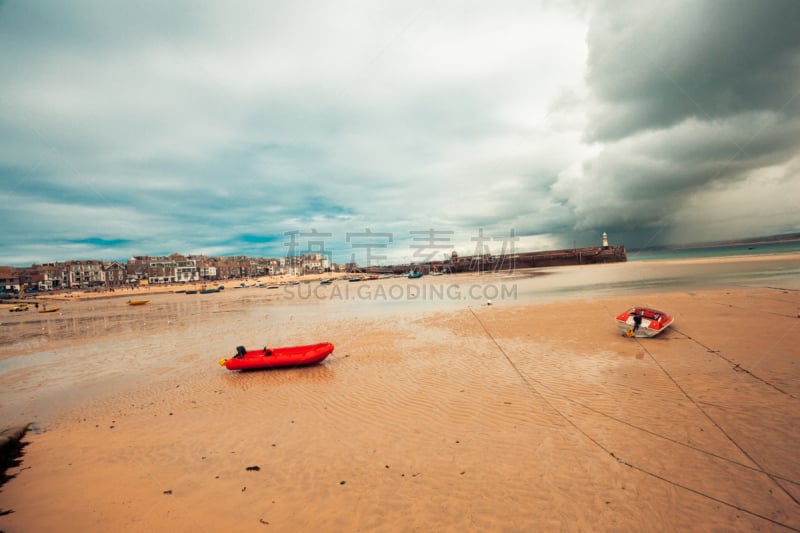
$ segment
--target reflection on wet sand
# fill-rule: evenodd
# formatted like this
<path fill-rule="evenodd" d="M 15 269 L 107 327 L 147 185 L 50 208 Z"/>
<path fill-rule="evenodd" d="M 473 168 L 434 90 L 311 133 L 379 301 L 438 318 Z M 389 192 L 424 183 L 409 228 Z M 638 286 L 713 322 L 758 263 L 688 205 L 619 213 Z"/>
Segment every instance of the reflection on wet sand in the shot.
<path fill-rule="evenodd" d="M 272 387 L 284 385 L 291 385 L 299 383 L 318 384 L 328 382 L 334 379 L 336 374 L 334 368 L 335 364 L 332 359 L 328 363 L 304 367 L 292 367 L 254 370 L 250 371 L 236 371 L 223 375 L 221 379 L 226 385 L 241 391 L 252 391 L 258 394 L 269 395 Z"/>

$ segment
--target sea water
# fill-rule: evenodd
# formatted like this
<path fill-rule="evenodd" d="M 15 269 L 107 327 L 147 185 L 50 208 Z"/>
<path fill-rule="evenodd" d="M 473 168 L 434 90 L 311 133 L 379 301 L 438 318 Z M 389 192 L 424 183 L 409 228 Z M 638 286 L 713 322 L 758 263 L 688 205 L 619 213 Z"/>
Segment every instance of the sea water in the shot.
<path fill-rule="evenodd" d="M 751 256 L 792 253 L 800 253 L 800 240 L 791 240 L 789 241 L 740 244 L 712 246 L 708 245 L 702 246 L 688 246 L 658 249 L 633 250 L 629 249 L 627 253 L 628 261 L 634 262 L 639 261 L 685 259 L 743 256 Z"/>
<path fill-rule="evenodd" d="M 695 260 L 649 261 L 555 268 L 539 271 L 546 276 L 520 285 L 519 296 L 520 301 L 534 303 L 567 299 L 586 299 L 640 294 L 653 292 L 765 287 L 786 290 L 800 291 L 800 261 L 795 254 L 789 254 L 783 257 L 735 259 L 704 259 L 696 256 Z"/>

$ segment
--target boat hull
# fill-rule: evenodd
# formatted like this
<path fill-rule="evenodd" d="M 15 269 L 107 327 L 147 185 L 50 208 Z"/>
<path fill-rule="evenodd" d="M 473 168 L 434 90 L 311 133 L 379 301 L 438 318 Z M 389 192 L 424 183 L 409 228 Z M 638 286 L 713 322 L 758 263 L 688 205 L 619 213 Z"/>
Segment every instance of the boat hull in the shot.
<path fill-rule="evenodd" d="M 310 345 L 245 351 L 242 357 L 237 356 L 221 361 L 228 370 L 249 370 L 281 367 L 304 366 L 316 364 L 324 360 L 334 349 L 333 344 L 327 342 Z"/>
<path fill-rule="evenodd" d="M 623 334 L 629 337 L 644 338 L 651 338 L 661 333 L 669 327 L 674 321 L 674 317 L 662 311 L 648 307 L 636 306 L 625 311 L 615 317 L 617 325 Z"/>

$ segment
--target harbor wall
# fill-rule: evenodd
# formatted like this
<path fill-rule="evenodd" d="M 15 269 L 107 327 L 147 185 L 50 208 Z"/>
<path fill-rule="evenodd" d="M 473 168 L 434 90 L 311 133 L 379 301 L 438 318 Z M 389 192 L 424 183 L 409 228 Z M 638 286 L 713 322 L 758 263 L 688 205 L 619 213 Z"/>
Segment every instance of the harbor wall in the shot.
<path fill-rule="evenodd" d="M 449 261 L 435 261 L 426 263 L 394 265 L 386 267 L 367 267 L 364 272 L 401 274 L 413 270 L 427 275 L 436 272 L 450 273 L 499 271 L 512 271 L 516 269 L 521 269 L 623 262 L 627 262 L 627 253 L 624 246 L 608 246 L 606 247 L 590 247 L 509 254 L 494 256 L 490 255 L 476 256 L 463 256 Z"/>

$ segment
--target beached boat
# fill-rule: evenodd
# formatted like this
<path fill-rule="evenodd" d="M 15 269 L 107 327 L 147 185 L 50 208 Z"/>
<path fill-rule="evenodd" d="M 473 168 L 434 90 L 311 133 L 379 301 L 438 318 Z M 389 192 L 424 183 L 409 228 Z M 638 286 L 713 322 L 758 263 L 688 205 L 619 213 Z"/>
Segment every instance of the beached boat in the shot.
<path fill-rule="evenodd" d="M 420 278 L 424 275 L 420 272 L 413 272 L 413 271 L 408 274 L 408 278 L 411 279 L 415 279 Z"/>
<path fill-rule="evenodd" d="M 322 285 L 325 285 L 332 284 L 334 280 L 333 278 L 327 278 L 329 279 L 324 279 L 320 281 L 321 286 Z"/>
<path fill-rule="evenodd" d="M 230 370 L 244 370 L 283 367 L 312 365 L 321 362 L 335 349 L 332 343 L 319 343 L 311 345 L 277 348 L 266 348 L 248 351 L 242 346 L 237 347 L 237 354 L 229 359 L 223 358 L 218 362 Z"/>
<path fill-rule="evenodd" d="M 637 306 L 629 309 L 624 312 L 617 315 L 615 319 L 620 330 L 628 337 L 654 337 L 663 331 L 673 323 L 674 317 L 662 311 L 653 308 L 641 306 Z"/>
<path fill-rule="evenodd" d="M 148 304 L 149 300 L 129 300 L 127 303 L 132 306 L 136 306 Z"/>
<path fill-rule="evenodd" d="M 51 308 L 46 308 L 40 309 L 39 308 L 38 313 L 49 313 L 56 312 L 60 310 L 60 307 L 53 307 Z"/>

